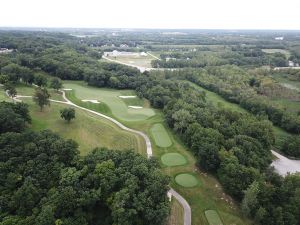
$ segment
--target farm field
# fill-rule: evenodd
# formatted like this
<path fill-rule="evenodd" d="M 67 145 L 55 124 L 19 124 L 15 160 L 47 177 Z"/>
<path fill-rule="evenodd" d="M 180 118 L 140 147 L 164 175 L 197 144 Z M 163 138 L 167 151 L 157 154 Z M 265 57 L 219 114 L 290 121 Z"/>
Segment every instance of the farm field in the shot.
<path fill-rule="evenodd" d="M 24 102 L 29 103 L 30 114 L 32 118 L 32 123 L 31 128 L 34 130 L 40 130 L 49 129 L 57 133 L 67 139 L 74 139 L 79 145 L 80 154 L 85 155 L 96 147 L 104 147 L 112 149 L 118 149 L 123 150 L 132 149 L 144 155 L 146 154 L 144 140 L 137 135 L 122 130 L 111 122 L 105 119 L 87 112 L 77 109 L 76 109 L 76 118 L 68 124 L 60 118 L 60 110 L 68 106 L 63 105 L 59 103 L 54 103 L 52 102 L 50 107 L 45 107 L 44 111 L 40 112 L 39 108 L 29 99 L 24 99 Z"/>
<path fill-rule="evenodd" d="M 151 61 L 157 59 L 152 56 L 148 54 L 146 55 L 148 56 L 138 56 L 134 55 L 130 56 L 112 56 L 106 57 L 112 60 L 116 60 L 121 62 L 123 63 L 130 64 L 136 66 L 148 68 L 152 68 Z"/>
<path fill-rule="evenodd" d="M 196 169 L 194 156 L 185 148 L 176 135 L 166 127 L 163 118 L 162 114 L 159 110 L 154 110 L 148 107 L 149 109 L 156 113 L 151 117 L 147 117 L 136 119 L 134 114 L 128 114 L 127 110 L 122 111 L 131 119 L 124 120 L 124 116 L 117 113 L 113 113 L 116 109 L 116 104 L 121 101 L 122 109 L 128 105 L 121 98 L 117 97 L 121 95 L 135 96 L 134 91 L 123 91 L 100 88 L 96 88 L 85 86 L 81 83 L 72 82 L 66 81 L 64 85 L 67 88 L 72 88 L 75 94 L 69 100 L 80 102 L 79 95 L 83 99 L 97 99 L 101 102 L 104 102 L 103 97 L 98 99 L 100 93 L 105 93 L 108 91 L 114 96 L 115 102 L 108 97 L 105 101 L 105 111 L 99 107 L 92 104 L 93 103 L 86 105 L 86 107 L 103 113 L 113 117 L 121 122 L 125 125 L 133 129 L 139 130 L 147 134 L 150 138 L 152 145 L 154 155 L 159 161 L 165 174 L 169 175 L 171 178 L 171 186 L 188 201 L 192 209 L 192 224 L 195 225 L 201 224 L 205 225 L 208 224 L 205 215 L 205 211 L 208 209 L 217 209 L 225 223 L 238 225 L 251 224 L 251 222 L 242 215 L 232 199 L 225 194 L 217 180 L 209 174 L 203 173 Z M 154 145 L 155 141 L 151 133 L 151 129 L 154 124 L 163 124 L 170 139 L 173 144 L 168 147 L 161 147 Z M 194 176 L 201 184 L 194 187 L 186 188 L 176 183 L 175 178 L 177 175 L 184 173 L 192 173 Z M 183 156 L 187 162 L 187 164 L 175 166 L 168 166 L 162 163 L 161 158 L 165 153 L 177 153 Z M 97 106 L 102 104 L 93 104 Z M 148 103 L 143 103 L 147 106 Z"/>

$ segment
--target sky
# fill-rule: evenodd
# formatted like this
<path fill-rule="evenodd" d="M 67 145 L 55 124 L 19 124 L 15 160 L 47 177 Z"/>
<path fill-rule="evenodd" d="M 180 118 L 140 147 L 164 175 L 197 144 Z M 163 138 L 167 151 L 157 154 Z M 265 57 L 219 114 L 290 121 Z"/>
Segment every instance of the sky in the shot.
<path fill-rule="evenodd" d="M 180 29 L 282 29 L 291 30 L 295 29 L 300 30 L 300 0 L 79 0 L 0 0 L 0 27 L 62 27 L 85 28 L 157 28 Z"/>

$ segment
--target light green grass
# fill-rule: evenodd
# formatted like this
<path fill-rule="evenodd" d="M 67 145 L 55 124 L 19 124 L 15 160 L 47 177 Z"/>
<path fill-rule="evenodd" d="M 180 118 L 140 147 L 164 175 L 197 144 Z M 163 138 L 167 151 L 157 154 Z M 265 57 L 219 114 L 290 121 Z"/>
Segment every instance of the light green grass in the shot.
<path fill-rule="evenodd" d="M 270 54 L 279 53 L 283 54 L 288 58 L 289 58 L 291 54 L 288 50 L 282 49 L 262 49 L 263 52 Z"/>
<path fill-rule="evenodd" d="M 223 224 L 218 214 L 215 210 L 206 210 L 205 213 L 205 215 L 208 221 L 209 225 L 223 225 Z"/>
<path fill-rule="evenodd" d="M 174 177 L 179 174 L 186 173 L 192 173 L 199 181 L 201 180 L 202 185 L 198 185 L 193 188 L 186 188 L 179 185 L 175 182 L 175 179 L 171 179 L 170 185 L 188 201 L 192 209 L 192 225 L 209 225 L 203 212 L 208 208 L 217 210 L 223 219 L 225 224 L 248 225 L 252 225 L 251 221 L 244 217 L 235 203 L 229 204 L 221 199 L 224 195 L 220 183 L 212 176 L 201 172 L 195 167 L 196 162 L 195 158 L 190 151 L 189 152 L 176 134 L 165 124 L 163 115 L 160 110 L 151 110 L 155 111 L 155 115 L 145 120 L 133 120 L 125 121 L 120 119 L 112 114 L 110 108 L 111 102 L 104 103 L 107 107 L 105 114 L 118 120 L 128 127 L 141 131 L 148 135 L 152 143 L 153 153 L 154 157 L 159 159 L 166 153 L 178 153 L 182 155 L 186 158 L 187 162 L 186 165 L 170 167 L 164 166 L 160 159 L 159 161 L 162 166 L 162 170 L 167 176 Z M 162 148 L 154 144 L 155 140 L 151 134 L 151 129 L 153 125 L 158 123 L 163 124 L 173 144 L 170 147 Z M 182 225 L 182 216 L 179 214 L 172 216 L 176 222 L 172 225 L 178 224 Z M 137 95 L 134 91 L 128 90 L 130 91 L 122 91 L 122 95 Z M 147 108 L 150 108 L 148 101 L 143 101 Z M 99 89 L 103 91 L 108 89 Z M 93 90 L 98 88 L 90 88 Z M 100 104 L 92 104 L 96 106 Z"/>
<path fill-rule="evenodd" d="M 72 120 L 69 124 L 60 118 L 60 110 L 68 106 L 57 103 L 51 103 L 51 107 L 45 107 L 44 111 L 40 112 L 39 108 L 29 99 L 24 99 L 24 102 L 29 103 L 30 114 L 32 118 L 32 122 L 31 129 L 36 130 L 41 130 L 48 129 L 57 133 L 67 139 L 72 139 L 79 144 L 79 149 L 82 155 L 86 154 L 90 151 L 97 147 L 106 147 L 112 149 L 122 150 L 129 149 L 134 149 L 135 151 L 145 155 L 145 144 L 143 140 L 140 136 L 122 130 L 110 121 L 93 114 L 75 108 L 76 112 L 76 119 Z"/>
<path fill-rule="evenodd" d="M 151 128 L 151 133 L 154 139 L 157 146 L 162 147 L 168 147 L 172 145 L 172 143 L 166 130 L 162 124 L 158 123 L 159 124 L 154 124 Z"/>
<path fill-rule="evenodd" d="M 145 108 L 139 109 L 135 109 L 129 108 L 127 104 L 123 100 L 123 99 L 117 96 L 131 95 L 135 95 L 134 91 L 126 90 L 103 89 L 91 87 L 86 85 L 82 82 L 64 82 L 64 87 L 67 88 L 73 89 L 77 98 L 81 100 L 88 99 L 95 99 L 107 105 L 109 105 L 112 115 L 119 119 L 123 121 L 138 121 L 145 120 L 155 115 L 154 110 L 149 107 L 146 101 L 143 101 L 143 107 Z"/>
<path fill-rule="evenodd" d="M 151 65 L 151 61 L 154 60 L 155 60 L 155 58 L 149 55 L 145 56 L 124 56 L 108 57 L 110 59 L 119 61 L 123 63 L 126 63 L 131 65 L 143 67 L 149 68 L 153 67 Z"/>
<path fill-rule="evenodd" d="M 177 175 L 175 178 L 176 183 L 184 187 L 189 188 L 197 186 L 199 183 L 199 182 L 195 176 L 191 174 L 187 173 L 184 173 Z"/>
<path fill-rule="evenodd" d="M 167 153 L 165 154 L 161 157 L 161 159 L 162 163 L 167 166 L 174 166 L 185 165 L 187 162 L 186 158 L 180 154 L 178 153 Z"/>

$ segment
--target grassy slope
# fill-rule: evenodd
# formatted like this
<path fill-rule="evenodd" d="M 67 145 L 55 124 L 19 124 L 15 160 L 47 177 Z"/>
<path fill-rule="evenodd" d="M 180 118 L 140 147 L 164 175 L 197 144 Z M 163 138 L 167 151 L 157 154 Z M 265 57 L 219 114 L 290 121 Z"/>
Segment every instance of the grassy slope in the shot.
<path fill-rule="evenodd" d="M 192 210 L 192 224 L 195 225 L 203 224 L 204 225 L 208 224 L 204 214 L 205 210 L 212 209 L 217 210 L 225 224 L 234 224 L 238 225 L 247 224 L 252 224 L 249 220 L 243 217 L 240 211 L 237 207 L 234 202 L 231 201 L 229 197 L 225 195 L 219 183 L 214 177 L 199 171 L 195 165 L 195 158 L 180 141 L 178 137 L 168 128 L 163 119 L 163 115 L 159 110 L 155 110 L 156 115 L 143 120 L 122 120 L 123 116 L 120 118 L 109 112 L 107 114 L 122 122 L 127 126 L 145 132 L 150 138 L 152 143 L 155 143 L 150 130 L 153 124 L 160 123 L 164 124 L 165 127 L 173 144 L 169 147 L 165 148 L 161 148 L 153 144 L 154 155 L 159 159 L 164 153 L 175 152 L 182 154 L 188 161 L 187 165 L 172 167 L 166 167 L 160 162 L 164 172 L 171 177 L 171 186 L 174 188 L 187 199 L 191 206 Z M 177 185 L 174 179 L 177 174 L 185 172 L 189 173 L 193 173 L 202 184 L 203 185 L 192 188 L 185 188 Z M 83 88 L 78 85 L 74 85 L 71 87 L 75 89 L 76 97 Z M 116 107 L 112 101 L 106 102 L 108 106 Z M 96 88 L 89 88 L 92 92 L 96 91 Z M 134 92 L 130 91 L 130 95 L 135 95 Z M 66 82 L 65 87 L 68 87 L 69 82 Z M 102 90 L 108 91 L 108 89 L 99 89 Z M 112 93 L 116 90 L 110 90 Z M 106 113 L 101 111 L 99 112 Z"/>
<path fill-rule="evenodd" d="M 74 139 L 79 145 L 79 150 L 83 156 L 96 147 L 106 147 L 112 149 L 117 149 L 121 150 L 126 149 L 133 149 L 141 154 L 145 154 L 145 145 L 143 140 L 138 136 L 128 132 L 123 131 L 114 124 L 105 119 L 87 112 L 77 109 L 76 109 L 76 119 L 68 123 L 61 119 L 59 111 L 67 106 L 57 103 L 51 103 L 51 107 L 46 107 L 42 113 L 39 109 L 31 100 L 26 99 L 25 102 L 29 104 L 30 108 L 30 112 L 32 119 L 32 123 L 31 128 L 34 130 L 40 130 L 49 129 L 57 133 L 67 139 Z"/>

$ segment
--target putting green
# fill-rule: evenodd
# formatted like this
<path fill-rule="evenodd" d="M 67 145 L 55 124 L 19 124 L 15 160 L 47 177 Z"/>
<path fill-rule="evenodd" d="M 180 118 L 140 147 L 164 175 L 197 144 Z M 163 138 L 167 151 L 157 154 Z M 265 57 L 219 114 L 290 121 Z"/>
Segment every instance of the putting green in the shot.
<path fill-rule="evenodd" d="M 215 210 L 206 210 L 205 213 L 205 215 L 209 224 L 210 225 L 223 225 L 223 224 L 218 214 Z"/>
<path fill-rule="evenodd" d="M 96 99 L 105 104 L 110 108 L 112 114 L 116 117 L 121 120 L 128 121 L 138 121 L 145 120 L 155 115 L 154 110 L 148 107 L 146 103 L 144 106 L 145 100 L 137 98 L 133 100 L 123 99 L 118 96 L 129 96 L 136 95 L 135 91 L 129 90 L 119 90 L 103 88 L 98 88 L 86 85 L 82 82 L 78 82 L 66 81 L 63 87 L 73 89 L 77 98 L 82 100 L 83 99 Z M 144 108 L 139 109 L 129 108 L 126 102 L 132 103 L 139 104 L 135 106 L 141 106 Z"/>
<path fill-rule="evenodd" d="M 187 159 L 186 161 L 185 157 L 178 153 L 167 153 L 165 154 L 161 157 L 162 164 L 163 163 L 165 165 L 170 166 L 174 166 L 185 165 L 187 163 Z"/>
<path fill-rule="evenodd" d="M 176 183 L 184 187 L 193 187 L 197 186 L 199 182 L 195 176 L 187 173 L 184 173 L 177 175 L 175 178 Z"/>
<path fill-rule="evenodd" d="M 166 130 L 162 124 L 158 123 L 152 126 L 150 130 L 153 137 L 157 146 L 162 147 L 168 147 L 172 145 L 172 141 L 171 141 L 169 136 Z"/>

